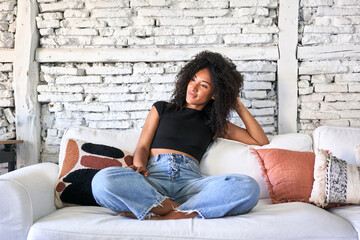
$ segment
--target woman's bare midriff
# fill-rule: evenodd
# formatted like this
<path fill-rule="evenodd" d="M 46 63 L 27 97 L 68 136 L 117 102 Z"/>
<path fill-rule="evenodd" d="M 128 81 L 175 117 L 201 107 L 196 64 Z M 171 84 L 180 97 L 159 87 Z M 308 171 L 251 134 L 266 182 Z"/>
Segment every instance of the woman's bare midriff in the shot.
<path fill-rule="evenodd" d="M 197 159 L 190 155 L 186 153 L 180 151 L 169 149 L 152 148 L 150 151 L 150 158 L 157 155 L 162 154 L 169 154 L 173 153 L 178 154 L 185 155 L 195 160 L 199 163 L 199 161 Z"/>

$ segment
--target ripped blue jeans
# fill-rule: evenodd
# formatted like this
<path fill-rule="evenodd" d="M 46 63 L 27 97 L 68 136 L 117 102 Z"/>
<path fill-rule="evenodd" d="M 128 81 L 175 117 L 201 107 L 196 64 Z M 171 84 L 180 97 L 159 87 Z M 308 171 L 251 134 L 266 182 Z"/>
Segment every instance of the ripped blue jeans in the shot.
<path fill-rule="evenodd" d="M 259 186 L 255 180 L 248 176 L 236 174 L 202 177 L 200 171 L 200 167 L 196 160 L 184 155 L 176 154 L 160 154 L 149 159 L 147 166 L 150 174 L 147 178 L 131 169 L 119 167 L 112 167 L 106 168 L 98 172 L 94 177 L 92 181 L 92 189 L 94 197 L 98 204 L 108 208 L 118 213 L 123 212 L 132 212 L 137 218 L 141 220 L 151 215 L 150 210 L 155 207 L 160 205 L 167 197 L 181 205 L 174 210 L 187 213 L 198 212 L 198 217 L 207 218 L 215 218 L 243 214 L 249 212 L 257 203 L 259 199 Z"/>

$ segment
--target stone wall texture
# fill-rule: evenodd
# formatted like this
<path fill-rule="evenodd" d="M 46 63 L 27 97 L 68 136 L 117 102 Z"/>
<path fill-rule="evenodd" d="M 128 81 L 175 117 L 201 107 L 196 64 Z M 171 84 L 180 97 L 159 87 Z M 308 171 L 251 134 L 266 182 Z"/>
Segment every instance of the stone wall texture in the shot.
<path fill-rule="evenodd" d="M 12 63 L 0 63 L 0 140 L 5 140 L 15 138 L 15 129 L 14 106 L 13 89 L 12 85 L 13 79 L 13 75 L 12 71 L 13 67 Z M 14 47 L 14 37 L 16 25 L 15 21 L 16 17 L 17 7 L 16 9 L 17 4 L 16 0 L 2 0 L 0 3 L 0 48 L 11 49 Z M 1 174 L 7 171 L 7 164 L 0 164 L 0 174 Z M 1 145 L 0 148 L 4 148 Z"/>
<path fill-rule="evenodd" d="M 15 0 L 4 0 L 0 1 L 0 48 L 13 48 L 14 46 L 14 37 L 16 25 L 15 21 L 16 17 L 16 15 L 17 9 L 16 11 L 17 1 Z"/>
<path fill-rule="evenodd" d="M 208 1 L 174 0 L 132 0 L 128 1 L 110 0 L 99 1 L 93 0 L 73 0 L 69 1 L 41 1 L 40 6 L 41 12 L 37 18 L 37 24 L 42 36 L 40 42 L 42 47 L 83 47 L 90 48 L 99 47 L 134 48 L 154 46 L 176 47 L 207 46 L 255 45 L 259 46 L 276 44 L 278 29 L 276 25 L 278 3 L 277 0 L 263 0 L 259 1 L 243 0 L 212 0 Z"/>
<path fill-rule="evenodd" d="M 278 4 L 276 0 L 256 1 L 219 0 L 215 1 L 139 0 L 122 1 L 114 0 L 99 1 L 89 0 L 77 1 L 43 1 L 39 4 L 40 12 L 36 20 L 40 33 L 40 45 L 45 48 L 142 48 L 146 53 L 146 48 L 159 48 L 161 53 L 161 48 L 186 48 L 190 47 L 207 48 L 242 46 L 276 46 L 278 37 L 277 18 Z M 169 100 L 173 90 L 176 74 L 186 62 L 176 61 L 159 61 L 161 62 L 77 63 L 41 64 L 41 84 L 37 88 L 39 95 L 38 99 L 42 104 L 42 134 L 43 142 L 42 161 L 57 162 L 60 140 L 64 130 L 70 126 L 79 125 L 105 129 L 137 129 L 141 128 L 153 103 L 159 100 Z M 236 61 L 238 69 L 244 74 L 245 81 L 242 97 L 244 103 L 259 121 L 269 135 L 276 134 L 277 123 L 276 93 L 276 62 L 263 60 L 255 61 Z M 232 121 L 241 125 L 240 119 L 234 115 Z"/>
<path fill-rule="evenodd" d="M 328 59 L 308 61 L 306 60 L 299 62 L 299 80 L 298 84 L 299 92 L 299 132 L 310 133 L 317 127 L 321 125 L 328 125 L 360 127 L 360 61 L 359 57 L 349 57 L 341 59 Z M 300 3 L 299 46 L 328 46 L 343 45 L 360 45 L 360 0 L 319 0 L 315 1 L 307 0 L 302 0 Z"/>

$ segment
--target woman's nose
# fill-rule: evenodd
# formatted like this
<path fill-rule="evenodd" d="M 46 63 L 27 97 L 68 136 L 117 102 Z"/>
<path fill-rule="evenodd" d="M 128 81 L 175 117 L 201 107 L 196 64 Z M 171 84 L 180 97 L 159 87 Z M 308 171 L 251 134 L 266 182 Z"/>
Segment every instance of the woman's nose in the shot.
<path fill-rule="evenodd" d="M 193 83 L 191 86 L 191 89 L 194 91 L 198 91 L 198 84 L 197 83 Z"/>

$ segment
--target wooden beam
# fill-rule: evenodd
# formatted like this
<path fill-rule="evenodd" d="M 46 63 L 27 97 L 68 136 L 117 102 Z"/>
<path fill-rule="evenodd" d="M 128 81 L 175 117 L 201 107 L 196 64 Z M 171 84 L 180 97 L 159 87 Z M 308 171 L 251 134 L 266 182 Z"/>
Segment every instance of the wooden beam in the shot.
<path fill-rule="evenodd" d="M 14 60 L 14 50 L 12 49 L 0 49 L 0 63 L 12 63 Z"/>
<path fill-rule="evenodd" d="M 41 63 L 56 62 L 139 62 L 143 61 L 152 62 L 179 61 L 186 61 L 201 51 L 206 50 L 218 52 L 228 57 L 233 60 L 278 60 L 279 56 L 278 50 L 276 46 L 270 46 L 268 47 L 229 47 L 207 48 L 185 48 L 181 49 L 163 48 L 157 48 L 135 49 L 128 48 L 106 49 L 98 49 L 78 48 L 74 49 L 64 48 L 38 48 L 36 52 L 36 61 Z"/>
<path fill-rule="evenodd" d="M 298 59 L 305 60 L 323 60 L 344 59 L 348 58 L 355 59 L 360 59 L 360 45 L 340 45 L 336 46 L 329 45 L 331 46 L 321 46 L 303 47 L 299 47 L 297 53 Z"/>
<path fill-rule="evenodd" d="M 298 22 L 299 0 L 280 0 L 279 13 L 279 46 L 280 58 L 278 62 L 278 134 L 297 132 L 297 102 L 298 62 L 296 56 L 296 50 L 298 42 Z"/>
<path fill-rule="evenodd" d="M 12 144 L 23 143 L 23 140 L 2 140 L 1 139 L 0 144 Z"/>
<path fill-rule="evenodd" d="M 18 8 L 15 41 L 15 55 L 13 72 L 14 78 L 14 93 L 16 117 L 16 133 L 17 139 L 21 139 L 25 143 L 17 145 L 17 168 L 37 163 L 39 162 L 40 150 L 40 105 L 37 100 L 37 93 L 36 88 L 38 84 L 39 78 L 38 63 L 34 61 L 35 53 L 39 40 L 39 35 L 37 31 L 35 18 L 38 12 L 37 0 L 22 0 L 18 2 Z"/>

